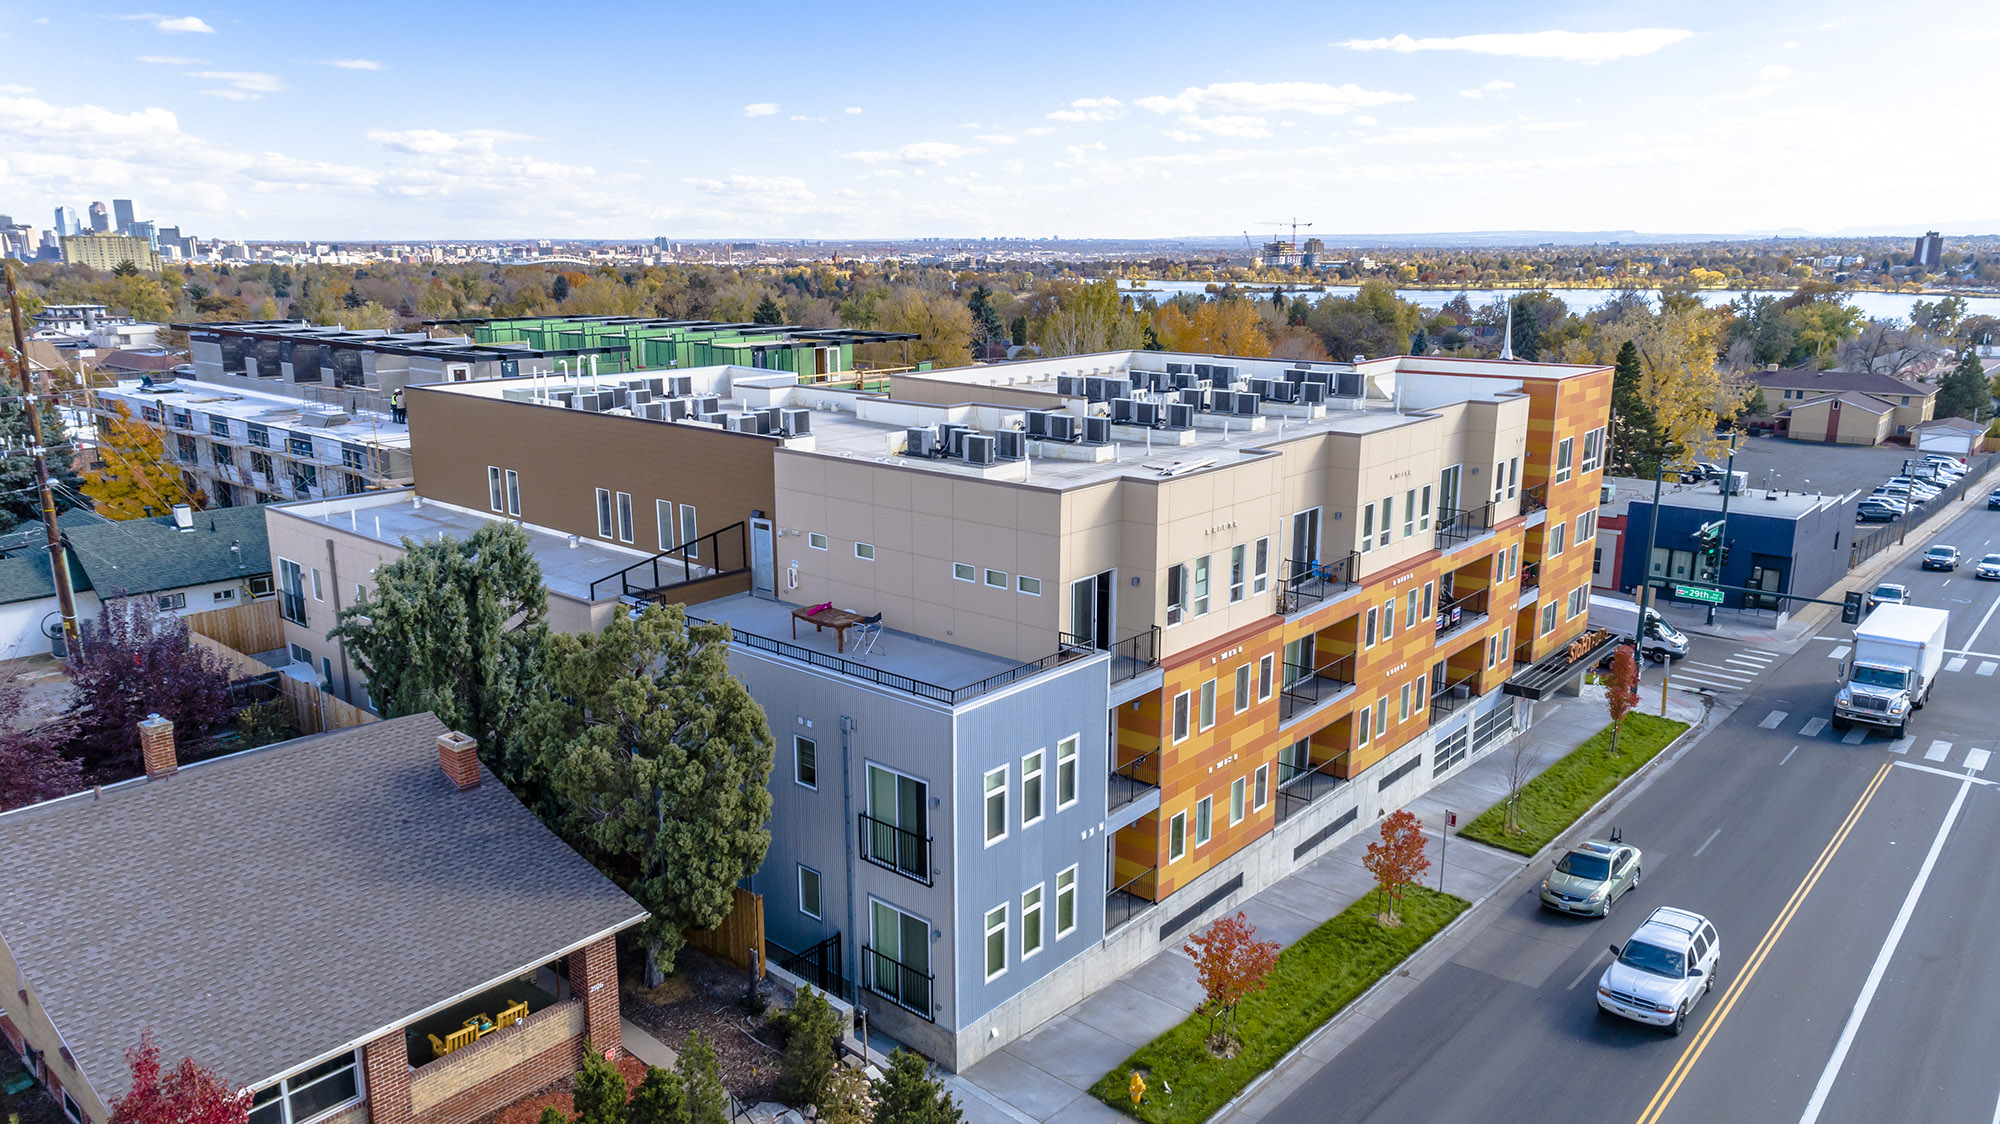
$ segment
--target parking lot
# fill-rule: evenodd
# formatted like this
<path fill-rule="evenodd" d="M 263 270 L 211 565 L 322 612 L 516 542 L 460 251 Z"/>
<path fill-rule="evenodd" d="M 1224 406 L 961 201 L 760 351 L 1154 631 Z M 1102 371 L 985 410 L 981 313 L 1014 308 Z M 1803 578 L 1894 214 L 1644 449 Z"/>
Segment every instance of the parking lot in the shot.
<path fill-rule="evenodd" d="M 1869 447 L 1833 445 L 1779 438 L 1747 436 L 1739 442 L 1735 460 L 1736 469 L 1747 473 L 1747 485 L 1752 488 L 1773 488 L 1837 494 L 1858 491 L 1865 495 L 1891 477 L 1901 473 L 1905 458 L 1922 456 L 1900 446 Z"/>

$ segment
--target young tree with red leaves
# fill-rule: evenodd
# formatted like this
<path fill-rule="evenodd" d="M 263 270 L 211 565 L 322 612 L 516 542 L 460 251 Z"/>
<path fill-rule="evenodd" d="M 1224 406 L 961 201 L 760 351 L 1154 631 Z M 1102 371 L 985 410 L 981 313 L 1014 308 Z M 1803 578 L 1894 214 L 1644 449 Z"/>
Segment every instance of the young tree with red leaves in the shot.
<path fill-rule="evenodd" d="M 1420 820 L 1407 810 L 1399 810 L 1385 818 L 1381 826 L 1381 838 L 1368 846 L 1363 865 L 1378 881 L 1378 919 L 1385 927 L 1400 924 L 1398 910 L 1407 887 L 1414 884 L 1430 866 Z"/>
<path fill-rule="evenodd" d="M 185 1058 L 170 1071 L 162 1071 L 159 1049 L 148 1031 L 143 1033 L 138 1046 L 125 1052 L 131 1078 L 129 1092 L 113 1101 L 110 1124 L 246 1124 L 251 1103 L 247 1090 L 234 1090 L 211 1068 L 200 1066 L 192 1058 Z"/>
<path fill-rule="evenodd" d="M 1607 691 L 1607 704 L 1612 723 L 1612 733 L 1609 756 L 1618 756 L 1618 741 L 1625 716 L 1638 704 L 1639 669 L 1632 644 L 1620 644 L 1614 654 L 1609 674 L 1603 681 Z"/>
<path fill-rule="evenodd" d="M 67 717 L 26 715 L 28 687 L 17 675 L 0 682 L 0 812 L 81 790 L 83 783 L 81 765 L 61 753 L 74 729 Z"/>
<path fill-rule="evenodd" d="M 1241 911 L 1233 917 L 1221 917 L 1206 930 L 1190 937 L 1182 950 L 1195 961 L 1198 981 L 1204 990 L 1204 999 L 1197 1012 L 1207 1015 L 1209 1022 L 1208 1046 L 1212 1053 L 1225 1057 L 1232 1056 L 1234 1014 L 1242 999 L 1264 988 L 1268 974 L 1276 966 L 1281 946 L 1277 941 L 1255 941 L 1255 928 Z M 1216 1021 L 1219 1016 L 1224 1023 L 1220 1038 L 1216 1034 Z"/>
<path fill-rule="evenodd" d="M 229 671 L 213 653 L 191 645 L 184 620 L 158 610 L 149 598 L 116 598 L 105 602 L 96 620 L 83 624 L 81 651 L 69 664 L 75 693 L 70 713 L 78 727 L 71 749 L 94 781 L 109 782 L 128 778 L 139 771 L 138 723 L 155 713 L 176 723 L 176 737 L 183 742 L 206 735 L 231 718 L 228 696 Z"/>

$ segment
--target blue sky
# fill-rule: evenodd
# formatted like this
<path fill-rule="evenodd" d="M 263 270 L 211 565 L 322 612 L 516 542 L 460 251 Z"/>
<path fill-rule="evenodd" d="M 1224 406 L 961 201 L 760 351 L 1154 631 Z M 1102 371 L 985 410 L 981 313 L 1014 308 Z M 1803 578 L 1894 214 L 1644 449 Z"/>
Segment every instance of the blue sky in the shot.
<path fill-rule="evenodd" d="M 1988 136 L 1988 76 L 2000 51 L 2000 6 L 1989 2 L 1409 4 L 936 4 L 270 3 L 58 12 L 53 4 L 0 0 L 0 211 L 46 227 L 53 205 L 130 196 L 142 214 L 210 236 L 293 238 L 1152 236 L 1229 233 L 1297 215 L 1326 234 L 1512 229 L 1726 232 L 1757 229 L 2000 228 L 1999 157 Z"/>

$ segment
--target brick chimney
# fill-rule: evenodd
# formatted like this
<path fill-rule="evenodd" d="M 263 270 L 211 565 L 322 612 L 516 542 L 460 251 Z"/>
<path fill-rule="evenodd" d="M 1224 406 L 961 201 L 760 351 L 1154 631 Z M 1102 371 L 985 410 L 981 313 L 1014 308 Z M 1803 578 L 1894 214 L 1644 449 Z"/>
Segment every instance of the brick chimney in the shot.
<path fill-rule="evenodd" d="M 461 732 L 450 731 L 437 738 L 440 763 L 445 776 L 461 791 L 477 788 L 481 782 L 476 740 Z"/>
<path fill-rule="evenodd" d="M 142 757 L 145 775 L 150 779 L 157 779 L 172 775 L 177 771 L 178 765 L 173 723 L 155 713 L 138 723 Z"/>

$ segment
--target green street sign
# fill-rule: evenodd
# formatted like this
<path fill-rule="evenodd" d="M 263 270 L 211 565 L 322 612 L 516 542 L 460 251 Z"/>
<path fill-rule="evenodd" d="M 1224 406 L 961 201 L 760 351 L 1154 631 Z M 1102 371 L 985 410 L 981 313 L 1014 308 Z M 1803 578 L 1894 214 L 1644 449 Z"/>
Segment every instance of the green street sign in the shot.
<path fill-rule="evenodd" d="M 1724 602 L 1724 594 L 1722 590 L 1682 584 L 1674 584 L 1673 593 L 1678 598 L 1718 605 Z"/>

